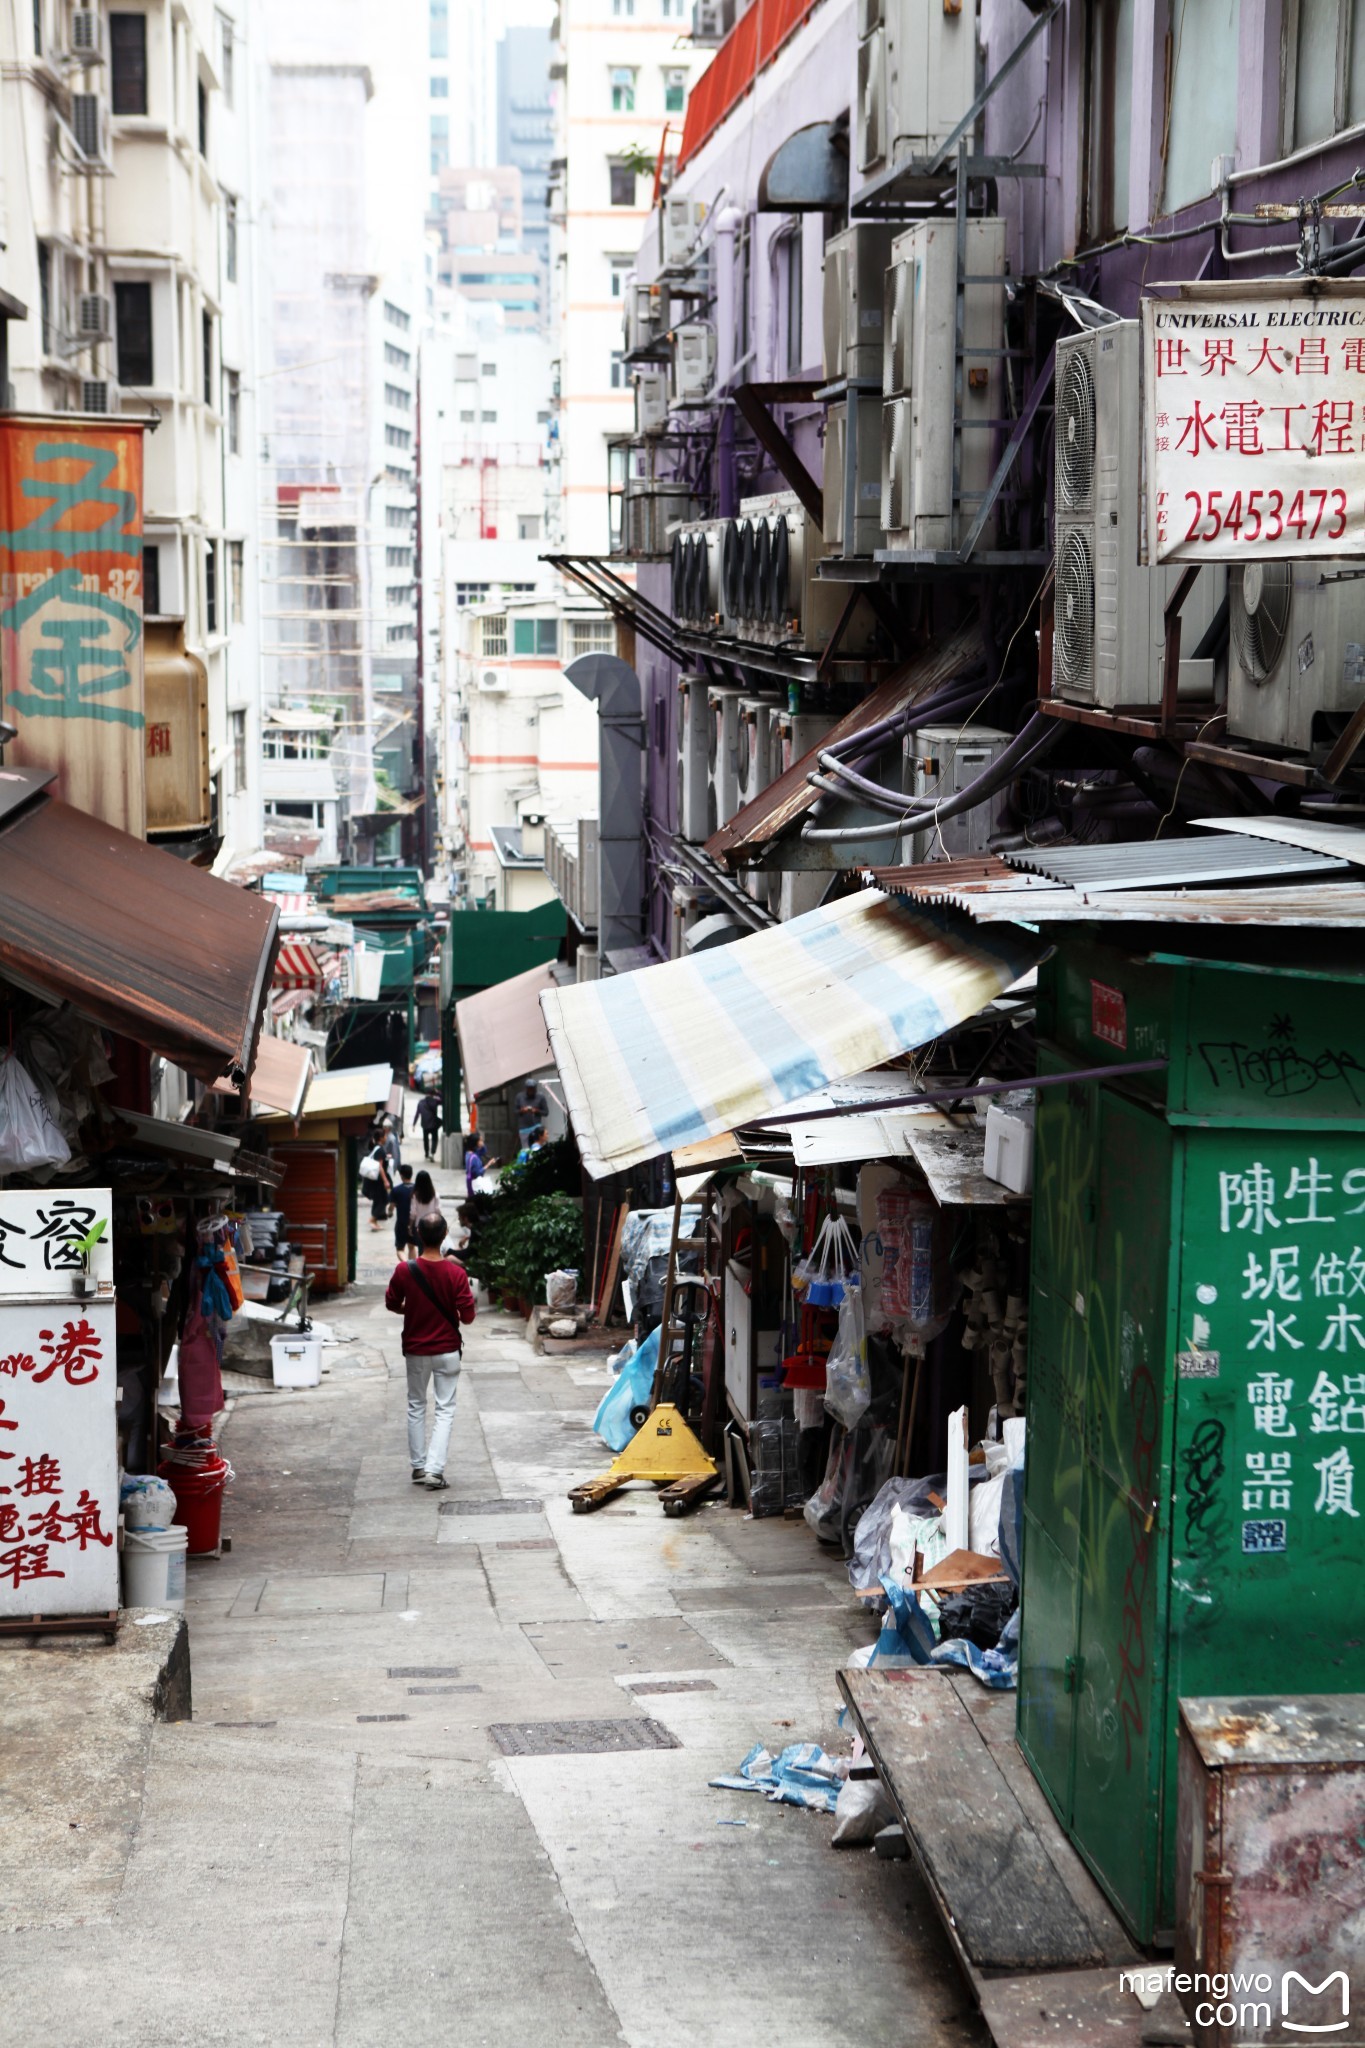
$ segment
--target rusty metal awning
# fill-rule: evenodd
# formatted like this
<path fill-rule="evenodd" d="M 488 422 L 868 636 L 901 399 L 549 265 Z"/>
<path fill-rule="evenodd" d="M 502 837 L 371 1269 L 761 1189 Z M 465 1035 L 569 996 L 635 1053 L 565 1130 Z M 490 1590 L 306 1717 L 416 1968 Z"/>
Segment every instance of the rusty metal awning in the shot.
<path fill-rule="evenodd" d="M 472 1098 L 555 1065 L 540 1002 L 542 992 L 557 986 L 552 966 L 542 964 L 461 1000 L 454 1007 L 467 1093 Z"/>
<path fill-rule="evenodd" d="M 49 996 L 70 1002 L 105 1026 L 153 1049 L 209 1083 L 222 1074 L 244 1077 L 253 1062 L 262 1005 L 277 947 L 278 912 L 265 898 L 222 882 L 202 870 L 58 800 L 41 796 L 9 816 L 0 827 L 0 972 Z"/>
<path fill-rule="evenodd" d="M 983 660 L 983 645 L 978 627 L 973 624 L 921 654 L 886 680 L 850 711 L 818 744 L 824 748 L 863 732 L 973 667 Z M 806 779 L 814 766 L 813 751 L 794 764 L 705 843 L 705 852 L 729 867 L 741 864 L 805 817 L 817 794 Z"/>

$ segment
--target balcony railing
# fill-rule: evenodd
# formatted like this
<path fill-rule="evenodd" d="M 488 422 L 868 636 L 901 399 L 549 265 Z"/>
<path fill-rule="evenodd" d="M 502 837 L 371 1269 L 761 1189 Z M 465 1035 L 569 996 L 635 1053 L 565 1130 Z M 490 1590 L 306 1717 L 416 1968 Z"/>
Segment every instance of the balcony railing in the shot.
<path fill-rule="evenodd" d="M 681 170 L 753 87 L 759 75 L 811 15 L 820 0 L 754 0 L 716 51 L 712 63 L 691 88 L 677 167 Z"/>

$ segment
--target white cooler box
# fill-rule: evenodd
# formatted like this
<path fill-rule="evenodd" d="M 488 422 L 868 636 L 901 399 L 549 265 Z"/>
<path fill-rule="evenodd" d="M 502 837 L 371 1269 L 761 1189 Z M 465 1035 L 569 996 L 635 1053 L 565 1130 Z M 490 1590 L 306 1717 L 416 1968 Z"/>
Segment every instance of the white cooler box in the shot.
<path fill-rule="evenodd" d="M 322 1339 L 314 1335 L 299 1333 L 286 1333 L 271 1337 L 273 1383 L 276 1387 L 303 1388 L 320 1384 Z"/>

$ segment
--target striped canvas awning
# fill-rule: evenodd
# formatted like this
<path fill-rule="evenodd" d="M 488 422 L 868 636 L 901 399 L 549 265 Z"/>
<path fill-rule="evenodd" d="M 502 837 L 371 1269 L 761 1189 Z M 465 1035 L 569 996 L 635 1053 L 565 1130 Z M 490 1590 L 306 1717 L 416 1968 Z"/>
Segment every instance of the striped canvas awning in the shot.
<path fill-rule="evenodd" d="M 280 945 L 273 977 L 274 989 L 316 989 L 321 986 L 323 978 L 321 967 L 316 955 L 307 943 L 299 940 L 283 939 Z"/>
<path fill-rule="evenodd" d="M 1047 943 L 1016 927 L 982 932 L 956 914 L 924 910 L 874 890 L 868 890 L 720 948 L 627 975 L 545 991 L 541 1003 L 584 1164 L 596 1176 L 622 1169 L 765 1115 L 811 1091 L 917 1048 L 970 1018 L 1042 958 Z"/>

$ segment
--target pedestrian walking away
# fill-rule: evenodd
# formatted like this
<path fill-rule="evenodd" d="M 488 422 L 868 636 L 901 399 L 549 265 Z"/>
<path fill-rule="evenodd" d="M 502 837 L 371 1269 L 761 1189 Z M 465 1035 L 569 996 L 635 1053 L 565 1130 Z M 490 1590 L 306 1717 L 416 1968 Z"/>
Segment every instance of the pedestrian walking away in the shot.
<path fill-rule="evenodd" d="M 418 1170 L 414 1180 L 408 1220 L 409 1227 L 408 1240 L 411 1245 L 419 1242 L 418 1233 L 421 1223 L 426 1219 L 433 1217 L 443 1220 L 440 1201 L 429 1173 L 424 1168 Z"/>
<path fill-rule="evenodd" d="M 458 1262 L 441 1254 L 447 1226 L 439 1214 L 426 1217 L 418 1226 L 419 1257 L 397 1265 L 386 1289 L 385 1308 L 403 1317 L 402 1347 L 405 1359 L 408 1391 L 407 1412 L 408 1446 L 413 1482 L 434 1491 L 447 1488 L 444 1472 L 455 1409 L 463 1344 L 462 1327 L 474 1322 L 477 1306 L 467 1274 Z M 429 1437 L 426 1420 L 428 1387 L 434 1397 L 434 1414 Z"/>
<path fill-rule="evenodd" d="M 383 1119 L 381 1127 L 383 1148 L 385 1153 L 390 1182 L 396 1181 L 402 1162 L 400 1138 L 392 1117 L 386 1115 Z"/>
<path fill-rule="evenodd" d="M 418 1099 L 414 1112 L 412 1128 L 420 1127 L 422 1132 L 425 1158 L 429 1161 L 435 1159 L 437 1138 L 442 1122 L 440 1101 L 433 1087 L 429 1087 Z"/>
<path fill-rule="evenodd" d="M 403 1258 L 415 1244 L 412 1234 L 411 1209 L 415 1194 L 412 1165 L 406 1163 L 400 1168 L 398 1183 L 393 1187 L 391 1199 L 394 1221 L 395 1248 L 398 1256 Z"/>
<path fill-rule="evenodd" d="M 387 1156 L 382 1141 L 377 1140 L 360 1164 L 359 1173 L 371 1206 L 371 1231 L 381 1229 L 388 1216 L 392 1183 Z"/>

